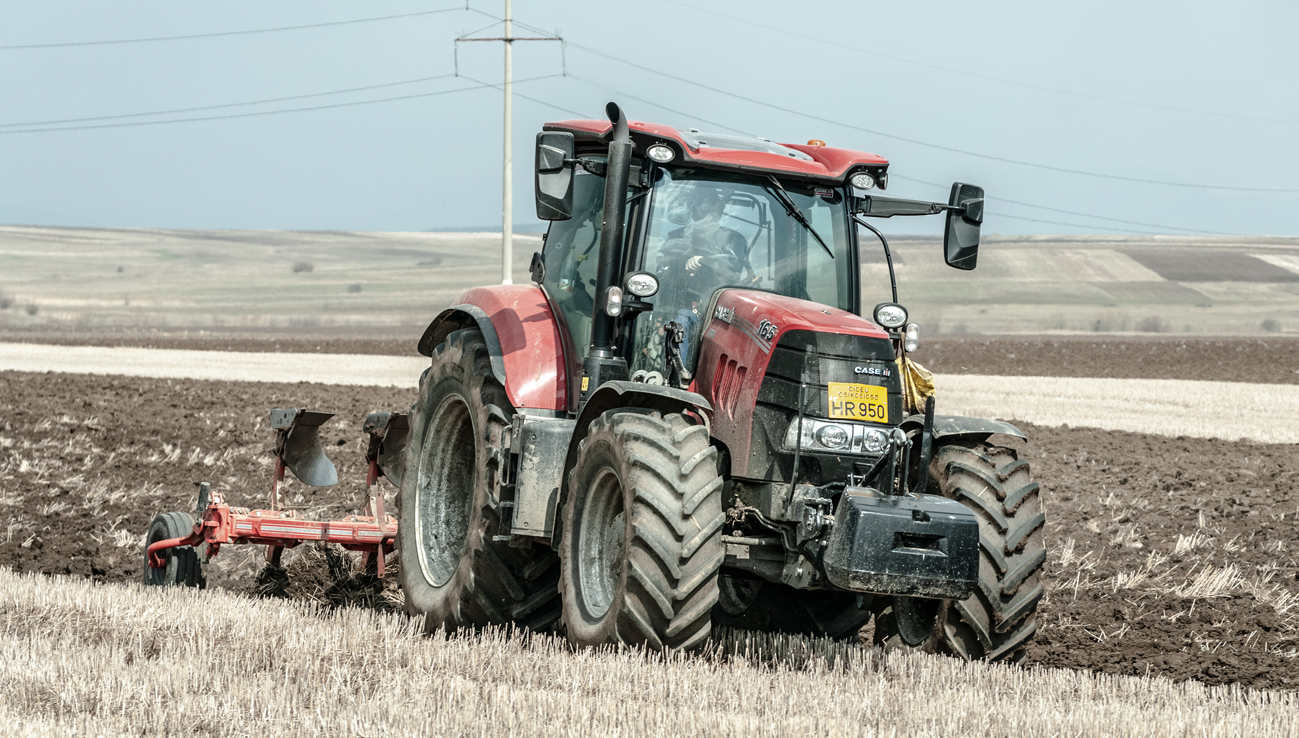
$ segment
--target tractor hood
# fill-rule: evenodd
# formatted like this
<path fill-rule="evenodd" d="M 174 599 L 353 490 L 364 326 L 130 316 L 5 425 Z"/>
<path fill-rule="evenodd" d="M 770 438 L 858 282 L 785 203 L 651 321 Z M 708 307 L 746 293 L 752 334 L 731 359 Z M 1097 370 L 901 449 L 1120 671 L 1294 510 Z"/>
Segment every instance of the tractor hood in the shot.
<path fill-rule="evenodd" d="M 816 333 L 827 333 L 883 339 L 890 338 L 887 333 L 871 321 L 849 312 L 810 301 L 760 291 L 741 289 L 723 289 L 716 295 L 713 311 L 705 328 L 705 336 L 711 330 L 741 333 L 757 343 L 763 353 L 768 353 L 783 334 L 794 330 Z"/>
<path fill-rule="evenodd" d="M 805 410 L 809 417 L 829 418 L 828 383 L 882 386 L 887 397 L 887 410 L 877 422 L 881 425 L 895 425 L 903 419 L 902 397 L 893 344 L 887 333 L 870 321 L 852 313 L 804 300 L 746 289 L 724 289 L 717 294 L 703 324 L 693 389 L 713 404 L 712 434 L 729 451 L 730 471 L 735 476 L 757 480 L 788 481 L 792 472 L 792 456 L 780 447 L 796 409 L 806 371 Z M 839 479 L 857 463 L 868 461 L 862 457 L 832 456 L 814 461 L 827 478 Z"/>

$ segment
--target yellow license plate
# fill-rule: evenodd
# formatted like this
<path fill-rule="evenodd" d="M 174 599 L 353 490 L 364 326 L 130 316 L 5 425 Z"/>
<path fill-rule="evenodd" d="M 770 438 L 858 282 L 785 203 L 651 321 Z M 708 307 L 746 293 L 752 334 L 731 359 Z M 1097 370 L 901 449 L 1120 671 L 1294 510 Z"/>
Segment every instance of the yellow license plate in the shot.
<path fill-rule="evenodd" d="M 828 384 L 829 404 L 829 415 L 831 419 L 840 419 L 866 421 L 881 423 L 888 423 L 888 403 L 887 388 L 879 386 L 851 383 L 836 383 L 832 382 Z"/>

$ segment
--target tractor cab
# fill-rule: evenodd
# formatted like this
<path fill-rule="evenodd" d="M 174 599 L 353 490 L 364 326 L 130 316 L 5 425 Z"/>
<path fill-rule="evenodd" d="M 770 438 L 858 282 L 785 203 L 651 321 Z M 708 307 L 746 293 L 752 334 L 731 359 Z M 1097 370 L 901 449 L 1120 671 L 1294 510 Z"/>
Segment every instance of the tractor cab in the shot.
<path fill-rule="evenodd" d="M 723 288 L 758 290 L 859 314 L 857 251 L 845 189 L 757 173 L 724 171 L 688 166 L 650 166 L 640 176 L 642 185 L 629 191 L 628 234 L 621 271 L 633 280 L 624 280 L 621 310 L 625 321 L 618 339 L 632 374 L 668 377 L 666 327 L 675 322 L 683 332 L 679 350 L 687 376 L 694 373 L 701 345 L 699 338 L 715 295 Z M 574 372 L 579 371 L 591 338 L 598 242 L 604 195 L 603 179 L 580 167 L 574 173 L 573 218 L 553 223 L 542 253 L 542 284 L 566 324 Z M 792 215 L 796 208 L 804 220 Z"/>
<path fill-rule="evenodd" d="M 534 260 L 533 278 L 542 286 L 560 322 L 571 377 L 586 384 L 570 394 L 573 413 L 601 380 L 634 378 L 686 388 L 698 372 L 704 332 L 723 290 L 755 291 L 806 302 L 805 309 L 862 315 L 858 223 L 880 235 L 892 271 L 886 240 L 862 218 L 951 212 L 949 263 L 972 269 L 977 252 L 982 189 L 957 184 L 951 205 L 869 196 L 868 191 L 887 187 L 887 159 L 873 154 L 828 147 L 816 139 L 805 145 L 779 144 L 765 139 L 686 131 L 649 123 L 578 120 L 548 124 L 538 137 L 537 164 L 538 215 L 553 222 L 542 251 Z M 618 213 L 617 237 L 608 244 L 608 283 L 601 283 L 602 225 L 610 213 Z M 626 141 L 621 163 L 610 160 L 622 137 Z M 626 169 L 626 187 L 609 181 Z M 881 324 L 900 339 L 902 325 Z M 596 377 L 588 360 L 596 350 Z M 610 369 L 604 358 L 621 364 Z"/>

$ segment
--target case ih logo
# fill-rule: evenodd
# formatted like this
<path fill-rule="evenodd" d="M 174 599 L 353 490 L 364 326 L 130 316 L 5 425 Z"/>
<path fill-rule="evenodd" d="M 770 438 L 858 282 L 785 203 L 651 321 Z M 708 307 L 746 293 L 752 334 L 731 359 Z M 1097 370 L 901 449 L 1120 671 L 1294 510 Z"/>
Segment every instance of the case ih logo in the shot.
<path fill-rule="evenodd" d="M 757 331 L 759 337 L 768 342 L 774 338 L 778 331 L 778 327 L 774 323 L 764 318 L 759 324 Z"/>
<path fill-rule="evenodd" d="M 888 367 L 870 366 L 858 366 L 854 368 L 854 373 L 860 375 L 871 375 L 883 377 L 890 377 L 891 371 Z"/>

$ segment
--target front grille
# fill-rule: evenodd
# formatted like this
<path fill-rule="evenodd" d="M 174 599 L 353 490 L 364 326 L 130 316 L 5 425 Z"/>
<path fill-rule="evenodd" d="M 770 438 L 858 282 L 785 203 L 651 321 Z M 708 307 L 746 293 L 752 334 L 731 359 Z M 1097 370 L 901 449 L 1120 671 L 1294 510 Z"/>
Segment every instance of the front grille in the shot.
<path fill-rule="evenodd" d="M 903 418 L 901 384 L 892 343 L 889 339 L 802 331 L 788 331 L 772 351 L 771 358 L 761 384 L 754 413 L 754 426 L 748 468 L 750 477 L 778 481 L 788 481 L 792 470 L 792 452 L 783 448 L 782 442 L 797 413 L 800 386 L 805 365 L 808 375 L 804 412 L 807 418 L 829 418 L 828 383 L 836 382 L 873 385 L 887 388 L 889 426 L 896 426 Z M 846 474 L 865 461 L 864 457 L 804 450 L 799 478 L 814 483 L 842 480 Z"/>
<path fill-rule="evenodd" d="M 791 416 L 797 412 L 799 389 L 805 366 L 808 373 L 805 414 L 812 417 L 829 418 L 828 384 L 832 382 L 882 386 L 887 388 L 890 425 L 895 425 L 902 420 L 902 395 L 893 346 L 889 339 L 791 330 L 783 336 L 773 351 L 758 397 L 758 404 L 788 411 Z"/>

